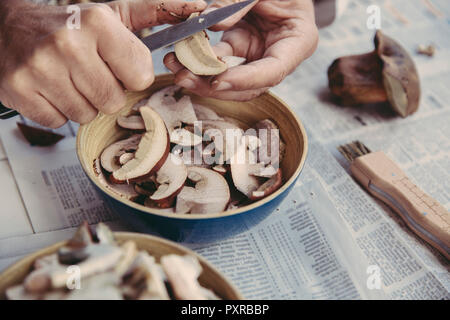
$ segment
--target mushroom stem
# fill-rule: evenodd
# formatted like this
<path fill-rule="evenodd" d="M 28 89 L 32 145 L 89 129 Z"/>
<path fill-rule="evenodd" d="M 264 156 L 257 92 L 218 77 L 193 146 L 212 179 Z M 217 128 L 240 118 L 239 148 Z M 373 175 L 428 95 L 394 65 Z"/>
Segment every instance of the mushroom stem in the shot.
<path fill-rule="evenodd" d="M 366 54 L 347 56 L 335 60 L 328 70 L 329 86 L 332 93 L 340 99 L 343 104 L 348 105 L 354 105 L 372 103 L 379 103 L 389 101 L 383 84 L 382 67 L 383 64 L 376 51 L 374 51 Z"/>

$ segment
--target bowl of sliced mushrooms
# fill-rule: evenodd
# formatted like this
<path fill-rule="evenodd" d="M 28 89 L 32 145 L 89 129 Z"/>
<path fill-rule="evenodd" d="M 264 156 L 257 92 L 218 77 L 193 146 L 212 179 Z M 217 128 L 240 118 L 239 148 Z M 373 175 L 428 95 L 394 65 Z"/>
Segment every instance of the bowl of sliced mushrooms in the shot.
<path fill-rule="evenodd" d="M 172 242 L 154 236 L 123 232 L 113 232 L 105 225 L 101 223 L 92 229 L 84 222 L 70 240 L 53 245 L 28 256 L 13 265 L 0 274 L 0 299 L 21 300 L 160 300 L 237 300 L 242 298 L 239 292 L 224 276 L 205 260 L 195 253 Z"/>
<path fill-rule="evenodd" d="M 111 115 L 100 114 L 94 121 L 80 127 L 77 138 L 77 151 L 79 159 L 86 174 L 103 193 L 119 215 L 140 231 L 158 234 L 177 241 L 192 242 L 211 242 L 236 234 L 257 223 L 274 211 L 293 185 L 301 172 L 307 153 L 307 135 L 299 119 L 283 101 L 269 92 L 248 102 L 225 101 L 197 96 L 173 84 L 173 75 L 159 75 L 151 87 L 144 92 L 129 92 L 127 106 L 118 113 Z"/>

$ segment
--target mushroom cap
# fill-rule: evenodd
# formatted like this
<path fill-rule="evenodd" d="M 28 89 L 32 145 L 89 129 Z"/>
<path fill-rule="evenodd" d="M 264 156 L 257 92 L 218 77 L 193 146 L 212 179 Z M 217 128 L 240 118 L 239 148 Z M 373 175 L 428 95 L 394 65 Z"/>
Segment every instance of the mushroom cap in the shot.
<path fill-rule="evenodd" d="M 383 82 L 387 95 L 389 101 L 394 110 L 403 117 L 405 117 L 413 113 L 418 109 L 420 100 L 420 82 L 417 70 L 411 57 L 405 49 L 401 45 L 391 38 L 385 35 L 381 31 L 377 31 L 374 41 L 377 53 L 382 62 L 382 70 Z"/>
<path fill-rule="evenodd" d="M 188 178 L 195 183 L 195 188 L 184 186 L 180 193 L 178 195 L 176 205 L 176 213 L 213 213 L 222 212 L 226 207 L 230 199 L 230 192 L 228 184 L 224 177 L 220 174 L 212 170 L 198 167 L 188 167 Z"/>
<path fill-rule="evenodd" d="M 173 200 L 175 200 L 176 195 L 181 191 L 187 178 L 187 169 L 185 165 L 180 157 L 171 153 L 163 165 L 156 174 L 156 181 L 160 184 L 157 190 L 149 198 L 159 204 L 167 204 L 162 206 L 164 208 L 172 206 Z"/>
<path fill-rule="evenodd" d="M 117 183 L 123 183 L 141 181 L 155 173 L 164 163 L 168 156 L 170 146 L 168 134 L 163 120 L 154 110 L 147 106 L 139 108 L 144 121 L 147 132 L 142 137 L 140 141 L 134 158 L 126 163 L 121 167 L 113 172 L 110 177 L 112 182 Z"/>

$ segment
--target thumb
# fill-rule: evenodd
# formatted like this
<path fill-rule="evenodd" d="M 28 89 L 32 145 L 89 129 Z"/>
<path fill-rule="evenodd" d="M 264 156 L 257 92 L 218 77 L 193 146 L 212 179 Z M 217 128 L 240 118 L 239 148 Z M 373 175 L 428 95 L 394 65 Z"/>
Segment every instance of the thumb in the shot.
<path fill-rule="evenodd" d="M 243 18 L 259 1 L 255 1 L 233 15 L 215 25 L 209 29 L 213 31 L 218 31 L 227 30 Z M 221 8 L 241 1 L 231 0 L 217 0 L 207 7 L 207 8 L 203 13 L 205 14 L 219 8 Z"/>
<path fill-rule="evenodd" d="M 149 27 L 169 23 L 178 23 L 188 18 L 191 13 L 202 11 L 206 8 L 207 4 L 202 0 L 189 1 L 181 0 L 119 0 L 107 3 L 121 20 L 123 24 L 133 32 Z"/>

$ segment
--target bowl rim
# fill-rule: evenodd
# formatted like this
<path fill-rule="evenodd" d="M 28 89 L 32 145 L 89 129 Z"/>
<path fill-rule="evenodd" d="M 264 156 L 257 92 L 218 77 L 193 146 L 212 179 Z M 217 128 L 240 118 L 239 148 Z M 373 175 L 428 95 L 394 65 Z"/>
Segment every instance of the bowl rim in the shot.
<path fill-rule="evenodd" d="M 82 134 L 91 123 L 81 125 L 77 133 L 76 144 L 76 150 L 79 161 L 84 171 L 93 183 L 108 196 L 126 205 L 143 213 L 147 213 L 170 219 L 183 220 L 193 220 L 216 219 L 228 217 L 236 215 L 256 209 L 265 205 L 286 191 L 296 180 L 303 168 L 308 152 L 308 137 L 305 129 L 301 121 L 295 112 L 280 98 L 272 92 L 268 91 L 262 94 L 262 96 L 266 95 L 278 101 L 292 116 L 299 128 L 304 141 L 303 152 L 298 165 L 295 171 L 291 176 L 277 191 L 266 197 L 251 204 L 236 209 L 224 211 L 218 213 L 196 214 L 188 214 L 168 213 L 156 208 L 146 207 L 112 193 L 95 179 L 92 166 L 86 167 L 86 164 L 81 159 L 81 152 L 82 148 L 80 138 Z M 155 82 L 161 78 L 173 75 L 167 73 L 156 76 Z"/>
<path fill-rule="evenodd" d="M 213 271 L 225 283 L 229 286 L 229 288 L 239 301 L 244 299 L 244 298 L 240 291 L 227 276 L 220 271 L 204 257 L 190 249 L 175 242 L 157 236 L 133 232 L 113 232 L 114 236 L 118 238 L 123 238 L 123 240 L 133 240 L 137 238 L 140 238 L 145 241 L 151 241 L 156 244 L 162 244 L 183 252 L 183 254 L 191 255 L 195 257 L 204 265 Z M 10 265 L 0 273 L 0 280 L 10 274 L 15 274 L 14 270 L 23 263 L 32 259 L 33 263 L 38 258 L 49 251 L 55 251 L 62 246 L 67 243 L 68 240 L 64 240 L 50 245 L 26 255 L 19 260 Z"/>

